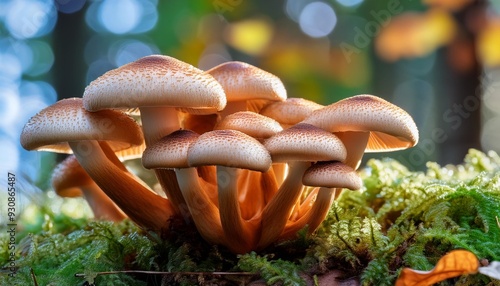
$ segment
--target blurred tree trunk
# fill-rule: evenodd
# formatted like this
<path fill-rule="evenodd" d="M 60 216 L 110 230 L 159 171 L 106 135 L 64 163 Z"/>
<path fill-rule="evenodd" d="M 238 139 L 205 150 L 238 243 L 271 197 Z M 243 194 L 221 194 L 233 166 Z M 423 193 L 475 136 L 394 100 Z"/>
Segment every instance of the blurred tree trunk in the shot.
<path fill-rule="evenodd" d="M 84 57 L 84 52 L 85 46 L 89 39 L 89 35 L 85 20 L 86 7 L 72 14 L 58 13 L 58 19 L 52 36 L 55 59 L 53 70 L 53 82 L 59 99 L 74 97 L 81 97 L 86 84 L 86 74 L 87 66 Z"/>
<path fill-rule="evenodd" d="M 475 46 L 477 36 L 471 29 L 471 20 L 478 12 L 484 16 L 485 1 L 473 1 L 475 2 L 453 15 L 458 25 L 459 34 L 457 39 L 439 53 L 439 58 L 447 62 L 438 76 L 438 80 L 445 89 L 439 89 L 437 96 L 443 99 L 440 103 L 440 109 L 442 113 L 441 121 L 444 122 L 443 129 L 449 138 L 440 145 L 439 162 L 456 164 L 462 161 L 469 148 L 481 148 L 480 140 L 481 118 L 480 102 L 482 91 L 481 80 L 483 69 L 477 58 Z"/>

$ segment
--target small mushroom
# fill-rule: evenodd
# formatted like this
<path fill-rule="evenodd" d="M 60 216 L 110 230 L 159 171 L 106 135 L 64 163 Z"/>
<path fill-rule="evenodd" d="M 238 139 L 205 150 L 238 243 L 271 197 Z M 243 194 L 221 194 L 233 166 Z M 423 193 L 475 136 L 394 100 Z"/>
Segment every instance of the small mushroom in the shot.
<path fill-rule="evenodd" d="M 322 162 L 318 162 L 312 165 L 305 172 L 302 180 L 304 185 L 316 187 L 320 187 L 318 191 L 316 199 L 312 206 L 306 211 L 304 215 L 294 222 L 288 223 L 279 239 L 291 239 L 299 230 L 308 225 L 308 232 L 313 233 L 325 218 L 334 200 L 336 191 L 340 191 L 340 189 L 345 188 L 352 190 L 359 190 L 362 186 L 362 180 L 354 169 L 340 162 L 332 161 L 326 161 Z"/>
<path fill-rule="evenodd" d="M 247 170 L 242 172 L 239 177 L 239 195 L 241 206 L 242 216 L 248 219 L 260 213 L 266 204 L 271 200 L 278 188 L 278 183 L 275 178 L 274 170 L 272 169 L 264 173 Z M 270 118 L 251 111 L 239 111 L 227 116 L 216 125 L 214 130 L 222 130 L 227 129 L 240 131 L 260 141 L 267 139 L 283 129 L 278 122 Z"/>
<path fill-rule="evenodd" d="M 190 166 L 217 165 L 217 171 L 219 208 L 221 223 L 230 249 L 237 253 L 244 253 L 254 248 L 258 237 L 258 232 L 260 225 L 260 220 L 246 220 L 242 218 L 241 212 L 238 200 L 238 177 L 240 169 L 247 169 L 256 171 L 265 172 L 271 167 L 271 157 L 265 147 L 255 139 L 241 132 L 234 130 L 215 130 L 203 134 L 194 142 L 190 146 L 188 152 L 188 161 Z"/>
<path fill-rule="evenodd" d="M 312 101 L 301 98 L 288 98 L 284 101 L 272 102 L 260 110 L 260 114 L 276 120 L 284 129 L 288 128 L 302 121 L 314 111 L 323 107 L 324 106 Z M 288 171 L 286 164 L 280 163 L 274 163 L 273 168 L 278 184 L 282 183 Z"/>
<path fill-rule="evenodd" d="M 230 61 L 219 65 L 205 72 L 211 75 L 223 86 L 227 99 L 227 106 L 221 113 L 223 117 L 239 111 L 251 111 L 258 112 L 262 107 L 270 102 L 277 101 L 282 101 L 286 99 L 287 95 L 285 87 L 279 78 L 268 72 L 249 64 L 236 61 Z"/>
<path fill-rule="evenodd" d="M 237 130 L 246 134 L 260 141 L 266 139 L 283 130 L 279 123 L 271 118 L 262 115 L 251 111 L 240 111 L 234 113 L 227 116 L 215 125 L 214 130 L 222 130 L 226 129 Z"/>
<path fill-rule="evenodd" d="M 92 211 L 95 218 L 99 219 L 115 221 L 121 221 L 127 217 L 99 187 L 85 171 L 80 165 L 74 155 L 71 155 L 57 165 L 52 174 L 51 183 L 56 194 L 62 197 L 84 197 Z"/>
<path fill-rule="evenodd" d="M 135 145 L 142 145 L 143 139 L 140 128 L 134 120 L 122 112 L 115 110 L 104 110 L 96 112 L 89 112 L 83 108 L 81 98 L 74 98 L 61 100 L 42 110 L 28 121 L 24 127 L 21 136 L 21 145 L 28 150 L 51 151 L 66 153 L 73 152 L 82 167 L 96 183 L 125 213 L 129 217 L 140 226 L 149 230 L 159 231 L 168 226 L 170 218 L 174 213 L 169 201 L 159 196 L 136 180 L 126 169 L 116 156 L 114 152 L 121 149 L 125 149 Z"/>
<path fill-rule="evenodd" d="M 174 169 L 178 180 L 180 189 L 184 197 L 190 214 L 201 236 L 209 242 L 219 244 L 224 244 L 224 236 L 217 207 L 211 200 L 207 193 L 214 193 L 217 199 L 216 187 L 198 177 L 197 169 L 189 166 L 187 158 L 188 149 L 191 144 L 198 139 L 199 135 L 192 131 L 186 130 L 178 130 L 162 138 L 157 142 L 147 147 L 143 155 L 142 160 L 144 167 L 150 169 L 156 169 L 165 168 Z"/>
<path fill-rule="evenodd" d="M 266 206 L 262 213 L 262 232 L 258 247 L 263 248 L 275 241 L 283 230 L 300 195 L 303 188 L 302 179 L 303 174 L 310 166 L 312 162 L 332 160 L 339 161 L 343 161 L 346 156 L 346 149 L 340 140 L 332 134 L 319 128 L 308 124 L 300 123 L 275 135 L 266 140 L 264 145 L 269 151 L 272 157 L 273 162 L 287 162 L 290 169 L 288 175 L 271 201 Z"/>
<path fill-rule="evenodd" d="M 337 102 L 315 111 L 302 122 L 316 126 L 333 133 L 342 140 L 347 150 L 347 157 L 344 163 L 354 169 L 359 167 L 364 152 L 385 152 L 405 149 L 414 146 L 418 141 L 418 130 L 411 116 L 404 110 L 378 97 L 370 95 L 358 95 Z"/>
<path fill-rule="evenodd" d="M 310 115 L 314 111 L 318 109 L 323 108 L 324 106 L 315 102 L 306 99 L 300 98 L 288 98 L 284 101 L 280 101 L 271 103 L 260 110 L 260 114 L 266 116 L 275 120 L 285 129 L 290 127 L 300 122 Z"/>

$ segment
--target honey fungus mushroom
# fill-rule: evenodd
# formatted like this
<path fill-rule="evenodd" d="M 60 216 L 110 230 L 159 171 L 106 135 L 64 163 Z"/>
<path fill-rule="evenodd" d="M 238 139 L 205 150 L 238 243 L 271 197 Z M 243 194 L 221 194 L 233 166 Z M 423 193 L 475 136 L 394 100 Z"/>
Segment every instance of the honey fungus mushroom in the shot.
<path fill-rule="evenodd" d="M 28 150 L 51 151 L 66 153 L 73 153 L 82 167 L 93 180 L 106 194 L 126 215 L 140 226 L 148 230 L 160 231 L 168 226 L 170 219 L 174 213 L 170 202 L 166 199 L 159 196 L 139 182 L 127 170 L 115 155 L 115 151 L 142 144 L 144 139 L 140 128 L 132 118 L 122 112 L 115 110 L 104 110 L 97 112 L 90 112 L 84 109 L 81 97 L 61 100 L 42 110 L 31 118 L 25 125 L 21 134 L 21 145 Z"/>
<path fill-rule="evenodd" d="M 260 251 L 281 240 L 294 238 L 299 230 L 309 225 L 309 235 L 321 224 L 335 196 L 342 188 L 357 189 L 362 184 L 356 172 L 364 152 L 394 151 L 411 147 L 418 142 L 418 131 L 412 118 L 402 109 L 375 96 L 359 95 L 325 106 L 301 98 L 287 99 L 287 91 L 278 77 L 246 63 L 228 62 L 205 72 L 169 56 L 151 55 L 110 71 L 97 78 L 86 88 L 82 99 L 64 99 L 38 113 L 24 127 L 20 141 L 25 149 L 71 153 L 88 175 L 119 209 L 143 229 L 163 234 L 172 230 L 172 220 L 184 217 L 185 224 L 192 222 L 200 234 L 208 243 L 221 245 L 238 254 L 255 250 Z M 139 145 L 143 146 L 142 162 L 146 168 L 153 169 L 168 198 L 155 193 L 123 165 L 115 152 Z M 131 109 L 140 117 L 141 126 L 130 115 Z"/>

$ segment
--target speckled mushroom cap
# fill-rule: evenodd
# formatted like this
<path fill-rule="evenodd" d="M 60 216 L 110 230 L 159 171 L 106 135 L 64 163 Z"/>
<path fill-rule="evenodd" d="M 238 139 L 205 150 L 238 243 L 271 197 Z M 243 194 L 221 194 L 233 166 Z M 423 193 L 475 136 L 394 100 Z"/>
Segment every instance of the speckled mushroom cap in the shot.
<path fill-rule="evenodd" d="M 257 140 L 239 131 L 233 130 L 214 130 L 203 134 L 194 142 L 190 146 L 188 152 L 188 161 L 190 166 L 194 167 L 208 165 L 216 165 L 253 170 L 262 172 L 266 172 L 271 167 L 271 157 L 265 147 Z"/>
<path fill-rule="evenodd" d="M 129 148 L 136 145 L 141 145 L 144 141 L 140 126 L 130 117 L 121 111 L 115 110 L 103 110 L 96 112 L 89 112 L 82 107 L 82 98 L 71 98 L 61 100 L 50 106 L 45 108 L 35 115 L 27 122 L 22 131 L 20 140 L 23 147 L 28 150 L 50 151 L 62 153 L 73 153 L 67 142 L 73 141 L 96 140 L 107 141 L 112 149 L 117 151 Z"/>
<path fill-rule="evenodd" d="M 227 129 L 236 130 L 240 131 L 254 138 L 261 139 L 268 138 L 279 132 L 283 130 L 279 123 L 271 118 L 264 116 L 254 112 L 248 111 L 240 111 L 227 116 L 216 125 L 214 129 L 219 130 Z"/>
<path fill-rule="evenodd" d="M 260 110 L 260 114 L 271 118 L 276 120 L 283 126 L 287 128 L 298 123 L 303 120 L 308 116 L 314 111 L 318 109 L 323 108 L 324 106 L 315 102 L 306 99 L 300 98 L 288 98 L 284 101 L 274 102 L 266 106 Z"/>
<path fill-rule="evenodd" d="M 196 133 L 189 130 L 178 130 L 162 138 L 157 142 L 146 148 L 143 154 L 142 159 L 143 166 L 148 169 L 163 168 L 185 168 L 189 167 L 187 156 L 189 146 L 200 136 Z"/>
<path fill-rule="evenodd" d="M 337 102 L 315 111 L 302 122 L 314 125 L 330 132 L 361 131 L 370 131 L 370 137 L 365 152 L 374 152 L 391 151 L 405 149 L 414 146 L 418 141 L 419 136 L 417 127 L 411 116 L 404 110 L 378 97 L 371 95 L 358 95 Z"/>
<path fill-rule="evenodd" d="M 54 190 L 59 196 L 64 197 L 77 197 L 84 196 L 80 187 L 88 184 L 93 181 L 80 165 L 74 155 L 70 155 L 65 159 L 57 165 L 52 174 L 51 182 Z"/>
<path fill-rule="evenodd" d="M 354 169 L 340 162 L 335 162 L 332 161 L 328 162 L 318 162 L 312 165 L 304 173 L 302 181 L 304 185 L 317 187 L 336 188 L 347 188 L 351 190 L 359 190 L 362 186 L 362 180 Z"/>
<path fill-rule="evenodd" d="M 268 149 L 274 162 L 299 161 L 326 161 L 330 160 L 343 161 L 346 157 L 346 150 L 341 140 L 331 133 L 309 124 L 300 123 L 282 131 L 271 137 L 264 142 L 264 146 Z"/>
<path fill-rule="evenodd" d="M 200 113 L 214 113 L 223 109 L 226 104 L 226 100 L 223 88 L 212 76 L 186 63 L 171 57 L 160 55 L 151 55 L 107 72 L 90 83 L 85 90 L 83 97 L 85 108 L 90 111 L 95 111 L 108 108 L 126 108 L 162 106 L 179 107 L 189 110 L 196 110 Z"/>
<path fill-rule="evenodd" d="M 262 107 L 270 101 L 284 101 L 287 97 L 287 92 L 281 80 L 276 76 L 268 72 L 249 64 L 236 61 L 230 61 L 219 65 L 205 72 L 211 75 L 221 84 L 224 89 L 228 102 L 247 101 L 248 110 L 254 111 L 258 112 Z"/>

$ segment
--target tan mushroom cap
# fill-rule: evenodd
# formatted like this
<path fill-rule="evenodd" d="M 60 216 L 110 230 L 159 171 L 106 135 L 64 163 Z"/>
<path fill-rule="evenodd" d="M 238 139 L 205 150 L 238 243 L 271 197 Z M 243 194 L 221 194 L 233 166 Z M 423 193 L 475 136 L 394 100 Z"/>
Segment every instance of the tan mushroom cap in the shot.
<path fill-rule="evenodd" d="M 362 186 L 362 180 L 354 169 L 340 162 L 333 162 L 318 162 L 312 165 L 304 173 L 302 181 L 304 185 L 317 187 L 336 188 L 347 188 L 351 190 L 359 190 Z"/>
<path fill-rule="evenodd" d="M 51 180 L 52 186 L 57 195 L 70 198 L 75 197 L 79 197 L 84 196 L 82 192 L 81 187 L 87 185 L 93 181 L 78 162 L 75 156 L 71 155 L 59 163 L 53 171 Z"/>
<path fill-rule="evenodd" d="M 143 166 L 148 169 L 167 168 L 171 169 L 174 168 L 185 168 L 189 167 L 187 157 L 189 145 L 193 143 L 200 135 L 190 130 L 178 130 L 162 138 L 157 142 L 152 145 L 147 147 L 143 154 L 142 159 Z"/>
<path fill-rule="evenodd" d="M 124 113 L 116 110 L 104 110 L 96 112 L 89 112 L 82 107 L 82 98 L 71 98 L 61 100 L 50 106 L 45 108 L 35 115 L 27 122 L 22 131 L 20 140 L 23 147 L 28 150 L 50 151 L 62 153 L 73 153 L 67 142 L 72 142 L 88 140 L 100 140 L 107 141 L 110 145 L 112 149 L 116 151 L 126 149 L 136 145 L 141 145 L 144 141 L 140 126 L 130 117 Z"/>
<path fill-rule="evenodd" d="M 233 130 L 215 130 L 203 134 L 194 142 L 190 146 L 188 152 L 188 161 L 190 166 L 194 167 L 208 165 L 216 165 L 253 170 L 262 172 L 266 172 L 271 167 L 271 157 L 265 147 L 257 140 L 239 131 Z"/>
<path fill-rule="evenodd" d="M 273 119 L 254 112 L 248 111 L 240 111 L 227 116 L 216 125 L 214 129 L 219 130 L 227 129 L 240 131 L 254 138 L 268 138 L 279 132 L 283 130 L 279 123 Z"/>
<path fill-rule="evenodd" d="M 332 160 L 341 161 L 346 158 L 346 150 L 341 140 L 331 133 L 309 124 L 299 123 L 271 137 L 264 142 L 264 146 L 268 149 L 274 162 L 299 161 L 323 161 Z"/>
<path fill-rule="evenodd" d="M 249 64 L 236 61 L 231 61 L 219 65 L 211 69 L 206 72 L 214 77 L 224 88 L 228 101 L 239 101 L 255 99 L 263 99 L 279 101 L 285 100 L 287 96 L 285 87 L 278 77 L 268 72 Z"/>
<path fill-rule="evenodd" d="M 271 118 L 277 121 L 281 124 L 287 127 L 294 125 L 305 119 L 307 117 L 314 111 L 318 109 L 323 108 L 324 106 L 315 102 L 306 99 L 300 98 L 288 98 L 284 101 L 274 102 L 266 106 L 260 110 L 260 114 Z"/>
<path fill-rule="evenodd" d="M 109 108 L 127 108 L 160 106 L 181 107 L 190 110 L 197 110 L 201 113 L 214 113 L 223 109 L 226 104 L 226 100 L 223 88 L 212 76 L 186 63 L 171 57 L 160 55 L 151 55 L 107 72 L 89 84 L 83 93 L 84 105 L 87 110 L 94 111 Z"/>
<path fill-rule="evenodd" d="M 408 148 L 414 146 L 418 142 L 419 136 L 417 127 L 411 116 L 407 112 L 393 104 L 373 95 L 358 95 L 337 102 L 315 111 L 307 118 L 303 122 L 316 126 L 333 133 L 338 132 L 355 131 L 370 132 L 368 143 L 365 152 L 379 152 L 399 150 Z"/>

